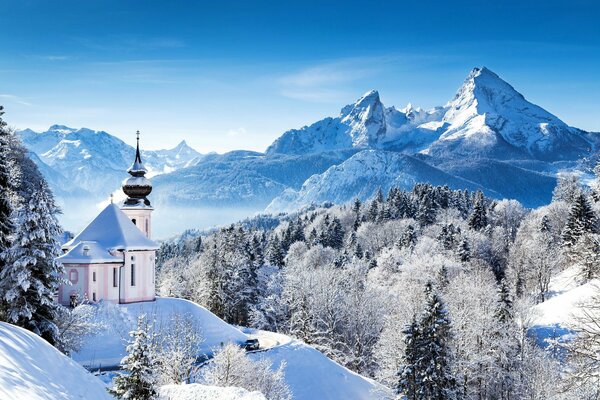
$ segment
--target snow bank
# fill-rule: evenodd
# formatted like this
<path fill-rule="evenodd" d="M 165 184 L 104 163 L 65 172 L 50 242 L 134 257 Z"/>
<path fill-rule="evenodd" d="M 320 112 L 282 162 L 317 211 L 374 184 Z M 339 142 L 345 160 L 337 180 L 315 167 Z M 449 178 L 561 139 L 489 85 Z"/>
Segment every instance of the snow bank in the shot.
<path fill-rule="evenodd" d="M 277 368 L 282 361 L 286 361 L 285 374 L 285 380 L 292 392 L 294 400 L 311 400 L 315 399 L 324 400 L 335 400 L 342 399 L 346 400 L 377 399 L 382 387 L 375 382 L 351 371 L 328 358 L 320 352 L 304 343 L 279 334 L 274 334 L 274 341 L 282 344 L 263 352 L 251 353 L 250 357 L 255 360 L 268 357 L 273 363 L 273 367 Z M 262 341 L 267 332 L 259 331 L 258 338 Z"/>
<path fill-rule="evenodd" d="M 161 387 L 159 393 L 160 395 L 159 400 L 212 400 L 216 399 L 223 400 L 267 400 L 260 392 L 249 392 L 245 389 L 233 387 L 220 387 L 197 384 L 185 384 L 183 385 L 168 385 Z"/>
<path fill-rule="evenodd" d="M 584 284 L 581 284 L 579 277 L 580 273 L 579 265 L 569 268 L 552 278 L 549 287 L 549 293 L 551 297 L 546 301 L 535 306 L 534 309 L 536 313 L 535 322 L 536 325 L 545 326 L 555 325 L 572 326 L 575 322 L 577 314 L 576 310 L 580 304 L 590 300 L 594 296 L 600 294 L 600 279 L 594 279 Z"/>
<path fill-rule="evenodd" d="M 118 365 L 125 354 L 125 349 L 129 331 L 133 330 L 136 325 L 138 316 L 143 313 L 147 315 L 149 321 L 154 321 L 155 326 L 168 329 L 173 317 L 177 315 L 184 318 L 189 318 L 196 326 L 204 341 L 198 345 L 198 354 L 212 354 L 212 349 L 217 348 L 227 342 L 241 343 L 248 339 L 246 335 L 239 330 L 226 323 L 206 309 L 190 301 L 174 298 L 159 298 L 152 302 L 136 303 L 124 305 L 114 305 L 104 304 L 97 307 L 97 318 L 106 323 L 106 327 L 87 337 L 84 346 L 80 351 L 73 354 L 73 359 L 89 368 L 109 367 Z"/>
<path fill-rule="evenodd" d="M 111 399 L 101 381 L 90 374 L 76 363 L 64 355 L 38 336 L 24 329 L 8 324 L 0 322 L 0 398 L 13 400 L 60 399 L 84 399 L 88 400 L 105 399 Z"/>

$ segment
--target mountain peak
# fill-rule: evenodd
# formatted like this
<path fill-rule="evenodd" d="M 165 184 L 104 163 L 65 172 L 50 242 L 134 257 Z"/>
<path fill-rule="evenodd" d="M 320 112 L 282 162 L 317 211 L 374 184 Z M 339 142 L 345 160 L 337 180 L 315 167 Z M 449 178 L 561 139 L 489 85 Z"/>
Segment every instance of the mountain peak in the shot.
<path fill-rule="evenodd" d="M 48 130 L 49 131 L 57 132 L 62 133 L 69 133 L 74 132 L 77 130 L 76 129 L 69 127 L 68 127 L 64 125 L 55 124 L 51 126 L 50 126 Z"/>

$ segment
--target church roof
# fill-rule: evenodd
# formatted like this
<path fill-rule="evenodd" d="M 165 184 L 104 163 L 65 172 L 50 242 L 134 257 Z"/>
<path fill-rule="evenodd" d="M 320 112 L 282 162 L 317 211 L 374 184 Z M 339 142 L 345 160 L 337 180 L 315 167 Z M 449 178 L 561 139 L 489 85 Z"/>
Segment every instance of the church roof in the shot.
<path fill-rule="evenodd" d="M 90 241 L 97 242 L 100 247 L 106 250 L 155 250 L 159 248 L 159 245 L 145 236 L 119 208 L 116 204 L 109 204 L 88 226 L 70 241 L 65 244 L 64 247 L 71 247 L 85 241 Z"/>
<path fill-rule="evenodd" d="M 111 255 L 108 250 L 99 245 L 98 242 L 92 241 L 80 241 L 77 245 L 61 256 L 57 258 L 57 261 L 66 264 L 85 264 L 108 263 L 122 263 L 124 258 Z"/>

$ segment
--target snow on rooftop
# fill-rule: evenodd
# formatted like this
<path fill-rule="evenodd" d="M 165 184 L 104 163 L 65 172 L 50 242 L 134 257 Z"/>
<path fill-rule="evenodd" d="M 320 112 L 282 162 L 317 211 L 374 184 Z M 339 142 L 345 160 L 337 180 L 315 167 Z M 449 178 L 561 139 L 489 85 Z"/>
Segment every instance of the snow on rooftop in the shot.
<path fill-rule="evenodd" d="M 96 400 L 111 399 L 101 381 L 89 373 L 75 362 L 61 353 L 40 337 L 24 329 L 0 321 L 0 398 L 15 400 L 68 400 L 83 399 Z"/>
<path fill-rule="evenodd" d="M 103 263 L 122 263 L 124 258 L 111 255 L 107 249 L 102 247 L 95 241 L 82 241 L 72 248 L 65 254 L 57 258 L 58 261 L 64 264 L 75 263 L 80 264 Z"/>
<path fill-rule="evenodd" d="M 103 248 L 109 250 L 155 250 L 159 248 L 159 245 L 145 236 L 119 208 L 116 204 L 109 204 L 87 227 L 70 241 L 63 246 L 69 248 L 83 241 L 91 241 L 96 242 Z"/>

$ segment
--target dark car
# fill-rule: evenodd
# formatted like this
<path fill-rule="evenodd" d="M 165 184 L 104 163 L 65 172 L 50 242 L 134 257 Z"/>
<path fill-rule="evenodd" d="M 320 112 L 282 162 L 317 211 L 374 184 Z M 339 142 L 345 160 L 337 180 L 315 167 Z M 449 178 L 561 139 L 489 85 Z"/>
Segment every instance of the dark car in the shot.
<path fill-rule="evenodd" d="M 259 349 L 259 343 L 258 339 L 248 339 L 243 343 L 242 348 L 243 348 L 247 351 L 254 351 Z"/>

